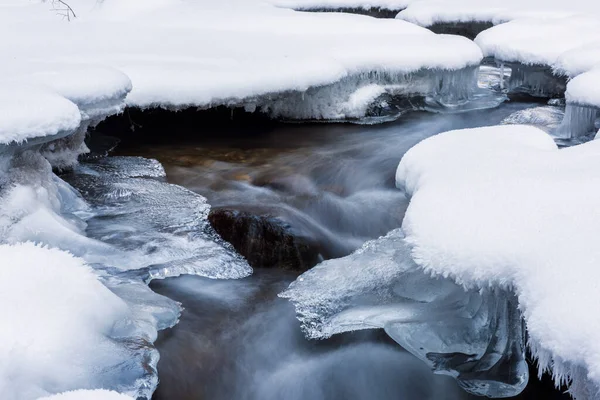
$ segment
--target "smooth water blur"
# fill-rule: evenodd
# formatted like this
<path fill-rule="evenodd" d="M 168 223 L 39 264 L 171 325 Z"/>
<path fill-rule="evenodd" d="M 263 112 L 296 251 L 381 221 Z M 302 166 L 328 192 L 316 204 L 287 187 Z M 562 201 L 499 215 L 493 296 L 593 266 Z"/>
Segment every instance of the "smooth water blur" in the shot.
<path fill-rule="evenodd" d="M 272 400 L 371 400 L 456 400 L 469 398 L 450 377 L 433 375 L 423 363 L 404 351 L 380 332 L 368 331 L 342 335 L 327 341 L 307 341 L 301 333 L 291 304 L 274 296 L 294 280 L 294 275 L 272 270 L 256 270 L 254 276 L 234 281 L 218 281 L 188 276 L 151 283 L 153 290 L 183 303 L 186 308 L 178 325 L 163 334 L 157 343 L 161 353 L 159 368 L 160 383 L 153 399 Z"/>
<path fill-rule="evenodd" d="M 412 113 L 396 123 L 381 126 L 329 125 L 278 125 L 257 133 L 240 131 L 211 135 L 210 129 L 200 130 L 196 139 L 188 137 L 177 144 L 161 142 L 136 146 L 121 152 L 156 158 L 165 166 L 168 181 L 181 185 L 206 197 L 213 208 L 224 207 L 250 211 L 257 214 L 276 216 L 288 223 L 297 235 L 310 238 L 322 245 L 324 259 L 347 255 L 367 240 L 378 237 L 400 226 L 408 200 L 394 185 L 395 170 L 403 154 L 421 140 L 443 131 L 499 124 L 513 112 L 535 105 L 526 103 L 508 103 L 496 109 L 457 114 Z"/>

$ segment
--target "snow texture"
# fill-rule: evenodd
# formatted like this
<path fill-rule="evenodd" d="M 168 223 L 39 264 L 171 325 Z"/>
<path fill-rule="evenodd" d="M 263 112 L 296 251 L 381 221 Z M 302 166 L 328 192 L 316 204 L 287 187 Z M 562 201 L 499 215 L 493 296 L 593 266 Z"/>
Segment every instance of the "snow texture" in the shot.
<path fill-rule="evenodd" d="M 560 150 L 545 132 L 532 127 L 514 125 L 449 132 L 425 140 L 405 154 L 397 171 L 397 184 L 412 196 L 403 224 L 406 240 L 412 247 L 412 258 L 426 271 L 438 276 L 449 277 L 468 288 L 505 287 L 515 292 L 527 326 L 530 346 L 539 363 L 540 371 L 551 370 L 556 383 L 570 383 L 571 393 L 578 399 L 597 399 L 600 386 L 600 347 L 597 340 L 600 318 L 588 311 L 600 305 L 597 284 L 600 278 L 596 264 L 600 254 L 595 245 L 600 218 L 597 205 L 600 198 L 597 188 L 600 183 L 600 141 L 594 141 Z"/>
<path fill-rule="evenodd" d="M 121 361 L 116 347 L 108 337 L 115 324 L 128 316 L 128 309 L 125 303 L 99 282 L 93 271 L 81 260 L 63 251 L 42 247 L 29 242 L 12 245 L 0 245 L 0 258 L 4 261 L 0 273 L 0 301 L 4 323 L 0 343 L 0 387 L 5 399 L 32 399 L 56 390 L 65 389 L 65 376 L 70 376 L 81 385 L 87 385 L 95 380 L 96 366 L 110 362 Z"/>
<path fill-rule="evenodd" d="M 21 142 L 28 139 L 39 137 L 43 137 L 70 133 L 78 127 L 81 121 L 80 113 L 76 105 L 63 97 L 50 91 L 39 88 L 23 86 L 2 86 L 0 93 L 0 108 L 2 112 L 0 116 L 0 144 L 7 144 L 11 142 Z"/>
<path fill-rule="evenodd" d="M 600 91 L 596 89 L 600 89 L 600 68 L 598 68 L 577 76 L 569 82 L 567 87 L 566 98 L 569 103 L 575 103 L 581 105 L 585 105 L 594 106 L 600 108 Z"/>
<path fill-rule="evenodd" d="M 77 390 L 42 398 L 37 400 L 133 400 L 133 398 L 113 391 L 101 390 Z"/>
<path fill-rule="evenodd" d="M 118 99 L 132 87 L 126 104 L 142 107 L 156 106 L 178 108 L 189 106 L 239 105 L 266 103 L 276 94 L 305 92 L 309 88 L 331 85 L 344 79 L 359 79 L 369 73 L 404 76 L 424 69 L 457 70 L 478 65 L 482 53 L 472 42 L 458 37 L 438 35 L 409 23 L 390 20 L 380 20 L 354 15 L 301 13 L 257 1 L 229 0 L 221 3 L 191 2 L 168 0 L 151 2 L 74 0 L 70 3 L 79 16 L 69 24 L 48 10 L 49 3 L 21 3 L 14 0 L 1 0 L 0 33 L 17 38 L 16 42 L 5 41 L 0 44 L 0 50 L 9 61 L 0 66 L 0 81 L 36 84 L 75 102 L 89 119 L 104 110 L 119 107 Z M 344 98 L 318 98 L 321 107 L 336 101 L 349 104 L 351 92 Z M 9 125 L 11 114 L 2 114 L 0 126 Z M 53 38 L 48 41 L 39 41 L 40 32 Z M 348 109 L 348 115 L 356 115 L 357 111 Z M 364 86 L 379 82 L 366 81 Z"/>
<path fill-rule="evenodd" d="M 569 16 L 577 14 L 600 14 L 600 5 L 596 2 L 588 0 L 575 0 L 567 2 L 563 0 L 504 0 L 500 2 L 493 0 L 412 0 L 405 10 L 399 13 L 398 17 L 422 26 L 430 26 L 436 23 L 459 22 L 491 22 L 496 24 L 517 19 L 532 17 L 541 18 L 553 18 Z"/>
<path fill-rule="evenodd" d="M 590 1 L 588 12 L 565 17 L 549 18 L 527 18 L 514 20 L 494 27 L 484 31 L 478 35 L 475 41 L 481 48 L 485 56 L 494 58 L 502 62 L 514 62 L 534 66 L 545 66 L 552 69 L 555 74 L 576 79 L 579 75 L 600 68 L 600 46 L 598 40 L 600 36 L 600 16 L 597 12 L 600 6 Z M 600 100 L 597 95 L 600 89 L 596 74 L 590 73 L 588 77 L 569 84 L 565 94 L 568 103 L 573 104 L 600 107 Z"/>

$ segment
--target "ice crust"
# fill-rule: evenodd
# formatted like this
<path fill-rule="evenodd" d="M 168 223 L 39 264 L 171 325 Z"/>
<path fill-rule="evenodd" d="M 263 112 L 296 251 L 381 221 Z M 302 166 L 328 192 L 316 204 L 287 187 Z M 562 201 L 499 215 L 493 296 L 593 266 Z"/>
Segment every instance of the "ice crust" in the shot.
<path fill-rule="evenodd" d="M 398 17 L 422 26 L 430 26 L 436 23 L 445 22 L 457 22 L 488 21 L 497 24 L 513 20 L 532 17 L 539 18 L 555 18 L 569 16 L 577 14 L 600 14 L 600 6 L 595 2 L 587 0 L 575 0 L 567 2 L 563 0 L 504 0 L 500 2 L 493 0 L 412 0 L 405 9 L 399 13 Z"/>
<path fill-rule="evenodd" d="M 46 144 L 35 140 L 19 145 L 5 145 L 0 155 L 0 251 L 3 260 L 16 260 L 0 270 L 0 274 L 7 274 L 2 280 L 7 329 L 3 331 L 5 347 L 5 365 L 0 366 L 0 385 L 6 399 L 33 399 L 58 392 L 77 389 L 111 389 L 135 398 L 150 398 L 158 382 L 156 367 L 158 353 L 153 346 L 158 330 L 173 326 L 178 320 L 180 305 L 154 293 L 147 286 L 148 280 L 186 273 L 193 273 L 213 278 L 236 278 L 248 275 L 251 271 L 248 265 L 210 230 L 206 218 L 209 207 L 201 196 L 164 182 L 164 171 L 158 161 L 139 158 L 110 158 L 79 166 L 66 175 L 78 190 L 52 173 L 52 165 L 39 150 L 53 144 L 51 137 Z M 53 139 L 55 143 L 72 137 Z"/>
<path fill-rule="evenodd" d="M 117 110 L 123 105 L 118 101 L 128 90 L 127 104 L 133 106 L 179 108 L 194 106 L 205 108 L 217 105 L 246 106 L 265 105 L 264 111 L 291 119 L 305 118 L 308 109 L 332 109 L 310 115 L 311 119 L 318 119 L 330 114 L 338 120 L 341 114 L 354 118 L 364 107 L 349 109 L 352 92 L 347 88 L 332 90 L 325 89 L 341 81 L 359 81 L 351 84 L 357 89 L 372 84 L 387 85 L 390 76 L 397 80 L 424 69 L 453 71 L 476 66 L 481 59 L 481 51 L 472 42 L 458 37 L 438 35 L 412 24 L 399 21 L 377 21 L 364 16 L 302 13 L 277 7 L 263 2 L 230 0 L 217 4 L 168 0 L 156 2 L 75 0 L 69 4 L 78 11 L 78 18 L 69 25 L 48 10 L 48 4 L 30 3 L 26 5 L 12 0 L 1 0 L 0 32 L 18 38 L 18 46 L 8 41 L 0 45 L 0 49 L 8 61 L 0 67 L 0 82 L 6 81 L 18 86 L 26 83 L 60 95 L 78 105 L 85 120 Z M 310 88 L 317 88 L 319 96 L 302 95 Z M 40 41 L 38 31 L 52 37 L 52 41 Z M 289 104 L 281 106 L 282 94 L 290 94 Z M 9 125 L 9 114 L 3 115 L 0 126 Z M 293 109 L 303 109 L 299 115 L 294 114 Z"/>
<path fill-rule="evenodd" d="M 559 150 L 550 136 L 537 128 L 516 125 L 450 132 L 425 140 L 405 154 L 398 169 L 396 182 L 412 197 L 402 228 L 411 247 L 411 255 L 421 268 L 437 276 L 449 277 L 467 288 L 504 287 L 513 291 L 516 295 L 527 326 L 530 347 L 538 360 L 540 371 L 550 370 L 557 384 L 569 384 L 571 392 L 576 399 L 597 399 L 600 380 L 600 363 L 597 336 L 600 320 L 587 311 L 598 305 L 595 234 L 598 224 L 597 201 L 598 166 L 600 142 L 595 141 Z"/>
<path fill-rule="evenodd" d="M 398 229 L 379 239 L 369 242 L 350 256 L 325 262 L 300 276 L 280 297 L 288 298 L 294 303 L 304 331 L 309 338 L 326 338 L 334 334 L 361 329 L 384 328 L 387 334 L 438 373 L 453 376 L 464 389 L 477 395 L 503 397 L 516 395 L 524 388 L 528 380 L 528 370 L 525 358 L 524 330 L 514 295 L 501 289 L 477 290 L 466 290 L 448 278 L 434 277 L 424 273 L 411 258 L 410 249 L 404 241 L 404 234 Z"/>
<path fill-rule="evenodd" d="M 172 0 L 71 1 L 79 16 L 70 24 L 48 10 L 49 3 L 0 0 L 0 33 L 13 39 L 0 42 L 4 59 L 0 71 L 0 255 L 10 262 L 1 271 L 5 307 L 19 299 L 18 308 L 4 310 L 9 328 L 2 333 L 5 363 L 0 365 L 0 385 L 6 398 L 33 399 L 66 390 L 105 388 L 148 399 L 156 386 L 158 353 L 152 345 L 158 331 L 177 323 L 180 305 L 154 293 L 145 285 L 149 280 L 188 272 L 214 278 L 239 278 L 251 273 L 248 265 L 214 234 L 206 222 L 208 206 L 202 197 L 164 182 L 161 165 L 149 159 L 111 158 L 76 167 L 65 181 L 52 174 L 52 168 L 74 167 L 78 155 L 87 151 L 83 141 L 88 127 L 128 106 L 179 108 L 187 107 L 240 106 L 288 119 L 361 119 L 386 106 L 391 97 L 423 96 L 428 106 L 461 107 L 473 94 L 466 83 L 475 83 L 473 71 L 484 55 L 505 62 L 518 62 L 532 69 L 547 68 L 568 78 L 566 119 L 558 130 L 567 136 L 584 135 L 598 126 L 598 15 L 599 5 L 589 1 L 506 0 L 500 8 L 485 0 L 413 0 L 398 17 L 426 26 L 435 22 L 512 21 L 481 33 L 475 44 L 464 38 L 439 35 L 401 20 L 383 21 L 360 16 L 299 13 L 256 1 L 229 0 L 218 4 Z M 594 339 L 600 323 L 576 304 L 595 304 L 594 240 L 598 141 L 559 151 L 548 136 L 533 128 L 510 126 L 488 130 L 440 134 L 407 154 L 399 169 L 398 182 L 414 195 L 403 228 L 341 260 L 332 261 L 306 274 L 283 295 L 295 301 L 309 336 L 322 337 L 347 330 L 380 327 L 435 370 L 455 376 L 466 389 L 479 394 L 515 393 L 525 384 L 522 331 L 515 308 L 518 300 L 530 334 L 529 346 L 540 361 L 540 370 L 551 369 L 557 383 L 571 379 L 571 391 L 579 400 L 596 398 L 600 380 L 600 353 Z M 528 76 L 513 74 L 509 86 L 548 96 L 549 91 Z M 447 341 L 448 331 L 426 316 L 441 311 L 468 341 Z M 105 391 L 77 391 L 53 397 L 58 398 L 129 398 Z M 429 287 L 428 298 L 397 281 L 399 275 Z M 353 283 L 335 272 L 352 264 Z M 373 251 L 388 255 L 385 268 Z M 375 6 L 396 7 L 400 3 L 386 0 Z M 364 278 L 362 266 L 369 265 L 372 275 Z M 462 352 L 476 358 L 467 360 L 455 355 Z M 457 300 L 449 311 L 448 296 Z M 360 6 L 351 0 L 345 6 Z"/>
<path fill-rule="evenodd" d="M 598 40 L 600 33 L 600 16 L 597 11 L 599 7 L 590 1 L 588 12 L 575 15 L 552 18 L 530 18 L 518 19 L 494 27 L 479 34 L 475 41 L 481 48 L 486 57 L 492 57 L 503 62 L 515 62 L 535 68 L 547 68 L 553 70 L 554 75 L 573 80 L 567 85 L 565 94 L 568 103 L 581 106 L 600 107 L 600 98 L 596 95 L 599 91 L 597 71 L 600 66 L 600 47 Z M 578 79 L 580 75 L 584 78 Z"/>

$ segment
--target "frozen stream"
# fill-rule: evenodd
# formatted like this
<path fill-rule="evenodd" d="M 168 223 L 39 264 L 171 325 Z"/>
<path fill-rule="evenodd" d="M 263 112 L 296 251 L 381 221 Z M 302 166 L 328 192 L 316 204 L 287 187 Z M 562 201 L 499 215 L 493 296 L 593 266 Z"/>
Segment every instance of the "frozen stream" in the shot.
<path fill-rule="evenodd" d="M 138 136 L 124 142 L 116 149 L 119 155 L 157 158 L 165 167 L 167 180 L 205 196 L 213 208 L 231 208 L 277 217 L 293 228 L 294 234 L 309 238 L 319 244 L 322 258 L 340 257 L 350 253 L 365 241 L 379 236 L 400 225 L 408 200 L 394 187 L 393 176 L 399 160 L 410 147 L 427 137 L 447 130 L 498 124 L 516 111 L 540 105 L 531 103 L 508 103 L 496 109 L 452 115 L 413 113 L 394 123 L 381 126 L 327 125 L 270 125 L 248 129 L 213 129 L 199 126 L 197 135 L 178 140 L 177 127 L 166 137 L 147 135 L 141 145 Z M 239 280 L 219 281 L 190 276 L 153 281 L 151 288 L 157 292 L 182 303 L 185 309 L 177 326 L 161 333 L 156 345 L 162 357 L 158 365 L 160 382 L 155 399 L 439 399 L 470 399 L 451 378 L 434 375 L 418 360 L 404 351 L 380 331 L 366 331 L 336 336 L 326 341 L 308 341 L 302 335 L 291 304 L 276 296 L 296 277 L 298 273 L 257 268 L 253 276 Z M 520 398 L 562 398 L 547 382 L 541 383 L 532 376 L 530 384 Z"/>

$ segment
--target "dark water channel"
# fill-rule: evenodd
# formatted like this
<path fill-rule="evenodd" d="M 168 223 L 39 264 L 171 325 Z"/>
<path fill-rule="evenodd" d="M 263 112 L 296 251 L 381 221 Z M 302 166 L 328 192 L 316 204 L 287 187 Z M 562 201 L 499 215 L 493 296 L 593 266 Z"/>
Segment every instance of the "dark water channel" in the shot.
<path fill-rule="evenodd" d="M 395 170 L 403 154 L 422 139 L 447 130 L 498 124 L 513 112 L 537 105 L 526 103 L 507 103 L 497 109 L 450 115 L 413 113 L 394 123 L 377 126 L 298 124 L 232 125 L 226 128 L 199 123 L 180 132 L 176 126 L 166 126 L 167 131 L 151 134 L 119 135 L 124 139 L 116 152 L 121 155 L 139 155 L 158 159 L 165 167 L 168 180 L 205 196 L 213 208 L 231 208 L 279 218 L 293 229 L 293 233 L 319 243 L 322 258 L 340 257 L 353 251 L 365 241 L 379 236 L 400 225 L 408 202 L 404 195 L 394 187 Z M 152 282 L 151 287 L 159 293 L 181 302 L 185 309 L 177 326 L 161 334 L 157 346 L 161 355 L 159 370 L 160 383 L 153 399 L 332 400 L 367 400 L 372 399 L 441 400 L 474 399 L 459 389 L 451 378 L 436 375 L 377 330 L 341 335 L 326 341 L 314 342 L 303 338 L 292 306 L 277 296 L 299 273 L 275 269 L 256 268 L 253 277 L 234 281 L 218 281 L 188 276 Z M 519 399 L 556 399 L 568 397 L 553 389 L 549 378 L 538 381 L 533 372 L 529 386 Z"/>

